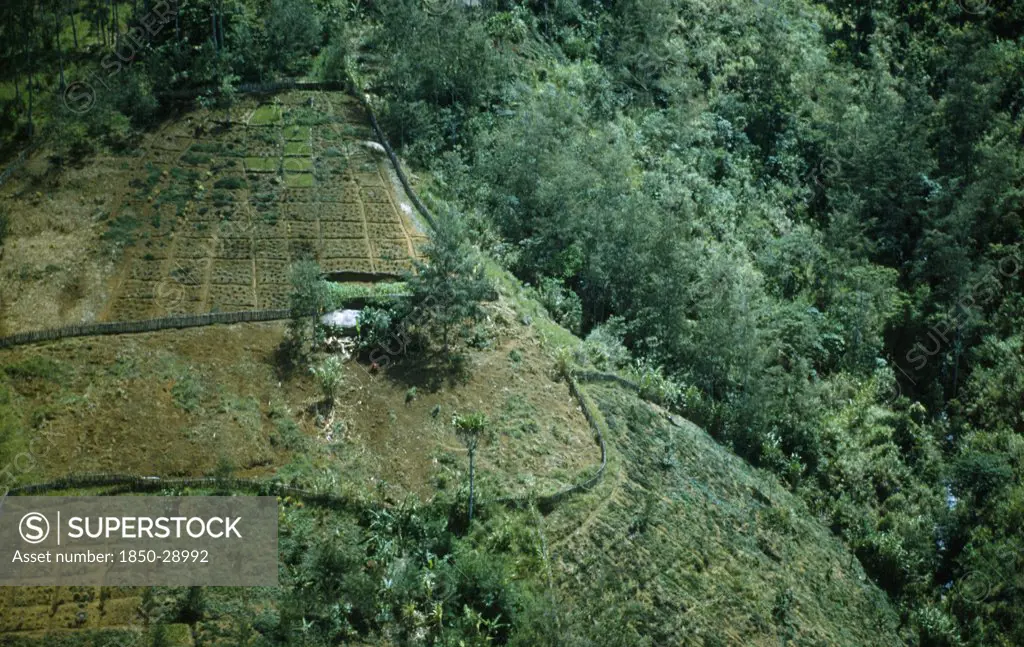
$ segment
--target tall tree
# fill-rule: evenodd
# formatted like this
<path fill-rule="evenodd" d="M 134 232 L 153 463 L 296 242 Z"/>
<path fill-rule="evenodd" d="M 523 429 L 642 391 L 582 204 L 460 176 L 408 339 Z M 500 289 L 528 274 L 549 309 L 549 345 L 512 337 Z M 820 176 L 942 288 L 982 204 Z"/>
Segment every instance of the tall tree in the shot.
<path fill-rule="evenodd" d="M 469 325 L 478 321 L 483 315 L 480 304 L 490 290 L 490 285 L 484 274 L 479 256 L 466 240 L 465 226 L 460 216 L 452 209 L 440 213 L 430 240 L 424 250 L 427 262 L 416 262 L 416 273 L 407 278 L 412 297 L 412 320 L 441 338 L 443 356 L 450 361 L 452 347 L 457 337 L 462 336 Z"/>
<path fill-rule="evenodd" d="M 474 412 L 463 416 L 456 415 L 453 420 L 456 436 L 468 450 L 469 466 L 469 487 L 468 520 L 471 525 L 473 519 L 475 488 L 475 458 L 478 447 L 481 442 L 486 442 L 487 418 L 483 413 Z"/>
<path fill-rule="evenodd" d="M 321 270 L 317 262 L 306 259 L 296 263 L 291 267 L 290 281 L 291 285 L 289 330 L 296 352 L 300 352 L 303 344 L 308 342 L 311 348 L 316 347 L 319 318 L 326 310 L 328 299 L 327 285 L 323 279 Z"/>

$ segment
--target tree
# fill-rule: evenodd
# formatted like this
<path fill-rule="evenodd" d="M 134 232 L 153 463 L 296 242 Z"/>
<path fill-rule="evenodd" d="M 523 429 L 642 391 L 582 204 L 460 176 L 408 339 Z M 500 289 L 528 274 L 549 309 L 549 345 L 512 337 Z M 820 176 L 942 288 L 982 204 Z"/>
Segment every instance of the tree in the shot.
<path fill-rule="evenodd" d="M 483 315 L 480 303 L 490 291 L 490 285 L 483 273 L 483 268 L 478 256 L 465 240 L 465 227 L 458 215 L 450 210 L 439 215 L 430 242 L 425 248 L 426 263 L 416 262 L 416 274 L 409 276 L 407 280 L 411 293 L 412 321 L 423 326 L 429 331 L 441 337 L 443 355 L 449 360 L 454 336 L 464 336 L 469 325 L 480 320 Z"/>
<path fill-rule="evenodd" d="M 295 345 L 295 351 L 299 351 L 304 341 L 308 340 L 312 349 L 316 346 L 319 318 L 326 310 L 328 303 L 327 283 L 322 279 L 320 266 L 314 261 L 306 259 L 292 265 L 290 278 L 291 288 L 289 333 Z"/>
<path fill-rule="evenodd" d="M 481 440 L 486 441 L 487 419 L 484 413 L 474 412 L 463 416 L 457 415 L 452 419 L 456 435 L 467 449 L 469 457 L 469 483 L 470 489 L 469 494 L 468 515 L 469 523 L 472 524 L 474 501 L 475 469 L 475 454 Z"/>
<path fill-rule="evenodd" d="M 270 4 L 267 20 L 267 33 L 270 43 L 267 53 L 269 67 L 291 74 L 301 73 L 307 68 L 310 52 L 320 44 L 322 29 L 314 7 L 306 0 L 273 0 Z"/>

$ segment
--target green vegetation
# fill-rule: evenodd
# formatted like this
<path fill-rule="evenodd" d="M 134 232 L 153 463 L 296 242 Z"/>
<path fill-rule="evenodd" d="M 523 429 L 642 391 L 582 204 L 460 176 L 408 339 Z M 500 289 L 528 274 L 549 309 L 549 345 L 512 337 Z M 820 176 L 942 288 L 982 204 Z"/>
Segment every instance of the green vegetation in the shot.
<path fill-rule="evenodd" d="M 692 417 L 749 462 L 777 474 L 846 542 L 905 615 L 905 640 L 924 645 L 1019 643 L 1024 626 L 1001 611 L 1022 603 L 1020 595 L 990 580 L 1000 592 L 978 597 L 965 590 L 996 551 L 1019 555 L 1024 546 L 1010 528 L 1022 483 L 1014 402 L 1019 364 L 1011 358 L 1021 324 L 1019 171 L 1024 163 L 1020 140 L 1021 11 L 991 4 L 971 13 L 949 1 L 922 12 L 892 3 L 855 10 L 841 3 L 730 3 L 712 8 L 686 1 L 567 6 L 546 12 L 515 8 L 450 13 L 440 20 L 403 4 L 382 9 L 374 48 L 388 64 L 371 72 L 368 84 L 383 97 L 380 120 L 404 155 L 431 175 L 431 191 L 469 215 L 471 240 L 520 277 L 560 324 L 601 338 L 572 354 L 639 380 L 645 394 Z M 778 617 L 789 617 L 785 592 L 778 597 Z M 1014 558 L 1007 569 L 1019 575 L 1024 563 Z"/>
<path fill-rule="evenodd" d="M 215 181 L 213 185 L 215 189 L 236 190 L 247 188 L 247 183 L 243 178 L 237 177 L 224 177 Z"/>
<path fill-rule="evenodd" d="M 440 338 L 443 357 L 450 361 L 454 344 L 468 335 L 472 325 L 482 317 L 481 302 L 490 291 L 490 283 L 483 274 L 482 264 L 465 240 L 465 227 L 459 215 L 452 211 L 446 211 L 439 216 L 430 240 L 423 250 L 427 262 L 416 262 L 416 273 L 409 276 L 406 281 L 410 294 L 410 321 L 426 329 L 429 334 Z"/>
<path fill-rule="evenodd" d="M 294 172 L 287 172 L 284 177 L 286 186 L 290 188 L 310 188 L 314 186 L 314 178 L 312 173 Z M 295 158 L 287 158 L 291 160 Z"/>
<path fill-rule="evenodd" d="M 485 415 L 478 412 L 462 415 L 456 415 L 453 419 L 455 434 L 459 440 L 467 448 L 469 463 L 469 487 L 468 510 L 468 522 L 472 525 L 473 517 L 476 451 L 481 442 L 488 439 L 488 421 Z"/>
<path fill-rule="evenodd" d="M 280 162 L 278 158 L 274 157 L 245 157 L 244 162 L 246 170 L 252 172 L 261 172 L 272 173 L 277 172 L 280 167 Z"/>
<path fill-rule="evenodd" d="M 122 214 L 114 219 L 107 222 L 107 229 L 103 234 L 102 238 L 107 241 L 117 249 L 120 250 L 133 244 L 135 239 L 135 231 L 142 225 L 134 215 L 126 214 Z"/>
<path fill-rule="evenodd" d="M 336 356 L 329 356 L 310 369 L 322 394 L 329 407 L 333 407 L 336 398 L 343 384 L 343 368 L 342 359 Z"/>
<path fill-rule="evenodd" d="M 750 560 L 732 591 L 702 581 L 722 557 L 693 544 L 672 554 L 677 561 L 635 566 L 647 579 L 602 575 L 571 596 L 578 604 L 563 636 L 531 635 L 529 596 L 501 579 L 537 558 L 517 549 L 522 519 L 502 548 L 471 557 L 499 521 L 485 518 L 462 540 L 440 527 L 461 517 L 433 510 L 412 521 L 396 506 L 363 521 L 295 518 L 305 534 L 289 557 L 292 596 L 255 621 L 278 643 L 334 644 L 369 637 L 396 644 L 655 644 L 873 641 L 865 622 L 877 622 L 879 642 L 933 647 L 1024 644 L 1022 502 L 1024 498 L 1022 231 L 1024 8 L 1007 0 L 914 3 L 649 1 L 532 3 L 357 2 L 213 0 L 192 1 L 93 97 L 63 92 L 68 82 L 88 80 L 152 3 L 12 3 L 0 19 L 0 127 L 8 152 L 45 137 L 54 178 L 95 152 L 129 153 L 174 103 L 161 97 L 192 93 L 215 121 L 238 119 L 236 84 L 309 75 L 352 82 L 369 96 L 390 139 L 422 178 L 417 185 L 440 217 L 402 299 L 375 288 L 328 287 L 310 260 L 293 268 L 289 341 L 298 356 L 319 348 L 317 317 L 333 303 L 367 296 L 358 343 L 370 352 L 397 335 L 404 351 L 438 347 L 447 362 L 466 349 L 502 344 L 502 364 L 520 365 L 523 341 L 498 338 L 486 327 L 511 315 L 480 306 L 491 290 L 484 268 L 493 261 L 504 293 L 525 302 L 514 314 L 550 354 L 556 377 L 611 371 L 635 383 L 642 397 L 695 421 L 737 456 L 789 488 L 785 506 L 739 507 L 728 524 L 758 523 L 752 539 L 713 522 Z M 718 506 L 697 456 L 684 476 L 681 444 L 644 403 L 619 401 L 620 393 L 602 401 L 629 471 L 603 528 L 639 562 L 662 549 L 653 537 L 698 505 Z M 284 176 L 262 178 L 253 200 L 270 206 L 279 188 L 335 190 L 313 177 L 338 159 L 337 138 L 357 132 L 345 126 L 315 137 L 311 127 L 338 118 L 312 101 L 298 106 L 273 98 L 253 111 L 246 171 Z M 882 601 L 877 619 L 860 593 L 857 639 L 799 626 L 810 613 L 816 626 L 855 626 L 846 609 L 771 569 L 815 533 L 815 517 L 857 558 L 900 615 L 895 629 Z M 208 193 L 202 167 L 241 152 L 224 143 L 197 142 L 166 177 L 154 165 L 130 187 L 155 207 L 172 204 L 177 214 L 230 206 L 241 180 L 218 180 Z M 23 425 L 10 402 L 55 388 L 47 365 L 22 362 L 2 371 L 0 433 Z M 126 210 L 103 222 L 101 237 L 116 251 L 173 219 Z M 167 389 L 176 415 L 199 419 L 216 399 L 211 387 L 179 376 Z M 758 601 L 718 634 L 688 614 L 730 596 Z M 511 397 L 503 442 L 537 435 Z M 359 568 L 374 523 L 385 529 L 374 567 Z M 57 275 L 54 264 L 11 271 L 14 280 Z M 186 614 L 194 624 L 216 608 L 207 600 Z M 256 632 L 236 614 L 241 645 Z M 607 558 L 612 541 L 597 537 L 593 551 Z M 278 442 L 295 445 L 292 430 L 282 421 Z M 331 524 L 326 547 L 304 550 Z M 0 214 L 0 244 L 15 217 Z M 708 527 L 693 522 L 687 532 L 706 538 Z M 346 581 L 321 575 L 336 571 L 359 573 Z M 251 405 L 225 404 L 244 419 Z"/>
<path fill-rule="evenodd" d="M 308 143 L 289 141 L 285 143 L 284 150 L 284 155 L 286 156 L 309 157 L 312 153 L 312 148 Z M 294 161 L 290 160 L 285 165 L 286 170 L 309 170 L 307 169 L 301 169 L 293 167 Z"/>
<path fill-rule="evenodd" d="M 289 278 L 291 286 L 290 307 L 291 318 L 289 322 L 288 343 L 294 354 L 302 354 L 304 347 L 315 351 L 322 336 L 320 318 L 326 311 L 328 303 L 328 285 L 322 278 L 322 273 L 318 264 L 312 260 L 302 260 L 292 265 Z"/>
<path fill-rule="evenodd" d="M 282 118 L 280 107 L 272 105 L 263 105 L 256 110 L 250 119 L 249 124 L 255 126 L 271 125 L 280 123 Z"/>

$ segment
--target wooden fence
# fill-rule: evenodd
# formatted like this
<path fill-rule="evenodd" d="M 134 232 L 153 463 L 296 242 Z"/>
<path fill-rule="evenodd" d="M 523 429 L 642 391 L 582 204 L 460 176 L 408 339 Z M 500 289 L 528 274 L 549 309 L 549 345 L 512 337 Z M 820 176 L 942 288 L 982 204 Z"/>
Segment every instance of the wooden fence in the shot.
<path fill-rule="evenodd" d="M 290 309 L 269 309 L 262 310 L 231 312 L 218 312 L 189 315 L 176 315 L 148 320 L 78 324 L 64 327 L 19 333 L 0 338 L 0 348 L 73 337 L 139 333 L 170 329 L 176 329 L 221 324 L 274 321 L 290 318 Z"/>
<path fill-rule="evenodd" d="M 242 492 L 252 492 L 262 495 L 287 496 L 315 505 L 338 508 L 354 508 L 358 504 L 349 498 L 295 487 L 273 480 L 257 480 L 211 477 L 173 478 L 120 474 L 85 474 L 68 476 L 48 482 L 19 486 L 10 489 L 7 494 L 15 496 L 28 496 L 63 490 L 104 487 L 112 487 L 129 492 L 155 492 L 177 488 L 203 488 Z M 514 509 L 526 508 L 535 503 L 540 508 L 550 508 L 571 495 L 591 489 L 602 479 L 607 467 L 607 452 L 601 419 L 596 416 L 587 397 L 582 393 L 574 379 L 570 377 L 568 383 L 571 394 L 575 397 L 594 434 L 600 450 L 600 463 L 596 473 L 583 481 L 547 495 L 530 494 L 502 497 L 489 500 L 481 500 L 480 504 L 498 504 Z"/>

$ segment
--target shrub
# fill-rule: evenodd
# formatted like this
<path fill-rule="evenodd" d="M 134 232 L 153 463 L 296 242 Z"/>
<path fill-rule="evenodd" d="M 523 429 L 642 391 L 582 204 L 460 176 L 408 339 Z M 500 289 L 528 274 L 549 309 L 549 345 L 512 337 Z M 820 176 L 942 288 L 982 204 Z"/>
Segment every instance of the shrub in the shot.
<path fill-rule="evenodd" d="M 372 307 L 365 308 L 361 311 L 357 320 L 357 333 L 360 350 L 372 350 L 382 347 L 386 347 L 389 341 L 389 336 L 396 319 L 395 314 L 391 309 Z"/>
<path fill-rule="evenodd" d="M 233 190 L 246 188 L 246 183 L 244 179 L 236 177 L 227 177 L 216 180 L 213 186 L 216 189 L 224 189 Z"/>
<path fill-rule="evenodd" d="M 613 317 L 606 322 L 595 327 L 586 338 L 583 348 L 585 357 L 597 368 L 601 370 L 615 370 L 623 368 L 629 365 L 631 361 L 631 354 L 622 342 L 625 331 L 625 323 L 623 319 L 617 317 Z"/>
<path fill-rule="evenodd" d="M 331 356 L 322 361 L 319 365 L 310 369 L 315 378 L 316 382 L 328 404 L 333 405 L 334 401 L 338 394 L 343 383 L 344 366 L 342 361 L 339 357 Z"/>
<path fill-rule="evenodd" d="M 582 302 L 579 296 L 567 287 L 558 279 L 547 277 L 541 279 L 539 286 L 535 290 L 536 297 L 555 321 L 575 334 L 579 334 L 582 326 Z"/>
<path fill-rule="evenodd" d="M 654 365 L 646 360 L 639 360 L 634 364 L 633 371 L 634 379 L 639 387 L 641 397 L 665 406 L 676 407 L 683 401 L 683 390 L 681 386 L 671 379 L 665 376 L 661 367 Z"/>

